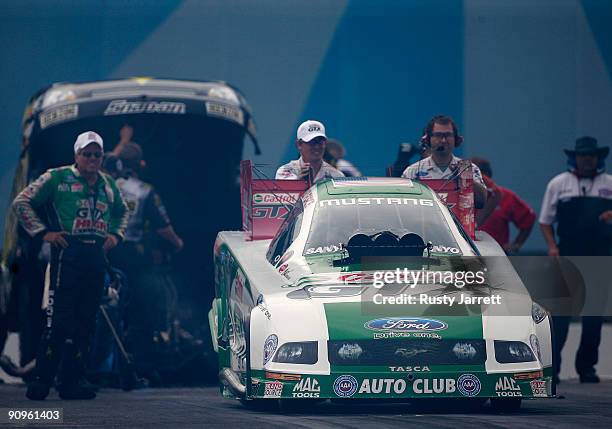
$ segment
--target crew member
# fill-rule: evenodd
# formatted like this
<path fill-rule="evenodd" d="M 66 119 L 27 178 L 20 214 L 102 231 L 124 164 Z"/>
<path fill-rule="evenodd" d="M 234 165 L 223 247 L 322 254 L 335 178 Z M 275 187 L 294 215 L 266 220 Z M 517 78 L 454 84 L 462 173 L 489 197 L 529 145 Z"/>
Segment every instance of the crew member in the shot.
<path fill-rule="evenodd" d="M 300 154 L 300 158 L 279 167 L 276 173 L 276 179 L 284 179 L 298 180 L 310 178 L 313 184 L 325 178 L 332 177 L 344 177 L 343 173 L 339 171 L 323 160 L 327 139 L 324 125 L 320 122 L 312 120 L 304 121 L 298 128 L 295 145 Z"/>
<path fill-rule="evenodd" d="M 343 144 L 339 141 L 335 139 L 328 139 L 326 145 L 324 156 L 324 160 L 341 172 L 347 177 L 355 177 L 362 176 L 361 172 L 349 161 L 345 159 L 346 154 L 346 150 Z"/>
<path fill-rule="evenodd" d="M 542 204 L 539 220 L 541 230 L 547 243 L 549 256 L 612 256 L 612 238 L 610 234 L 612 227 L 612 175 L 605 173 L 604 161 L 609 151 L 609 147 L 598 147 L 597 140 L 592 137 L 586 136 L 576 139 L 574 150 L 565 150 L 568 160 L 569 171 L 557 175 L 548 183 Z M 583 316 L 581 340 L 575 361 L 575 367 L 582 383 L 596 383 L 600 381 L 595 369 L 598 359 L 598 349 L 601 338 L 602 316 Z M 555 367 L 555 381 L 558 382 L 561 360 L 561 352 L 567 338 L 570 316 L 554 316 L 555 341 L 553 348 Z M 556 221 L 557 227 L 558 244 L 555 239 L 553 225 Z"/>
<path fill-rule="evenodd" d="M 141 147 L 134 142 L 126 142 L 119 153 L 119 159 L 121 168 L 118 172 L 117 184 L 129 208 L 130 215 L 124 241 L 111 252 L 110 257 L 113 266 L 120 269 L 126 274 L 130 288 L 130 297 L 127 308 L 127 347 L 134 356 L 137 368 L 144 376 L 151 369 L 154 344 L 153 332 L 168 329 L 166 315 L 173 312 L 166 308 L 168 304 L 159 291 L 154 288 L 151 279 L 154 273 L 152 251 L 150 243 L 146 243 L 145 236 L 149 229 L 168 243 L 175 252 L 179 252 L 183 247 L 183 241 L 174 230 L 164 205 L 154 187 L 139 178 L 139 173 L 145 164 Z"/>
<path fill-rule="evenodd" d="M 431 151 L 431 155 L 424 158 L 411 165 L 404 170 L 402 177 L 413 179 L 453 179 L 460 173 L 457 169 L 457 164 L 461 159 L 453 155 L 453 150 L 463 142 L 463 137 L 459 134 L 458 129 L 452 118 L 442 115 L 437 115 L 432 118 L 425 127 L 420 142 Z M 486 211 L 485 203 L 487 199 L 487 190 L 479 168 L 472 163 L 474 183 L 474 194 L 475 208 L 482 208 Z"/>
<path fill-rule="evenodd" d="M 515 193 L 509 189 L 496 184 L 495 187 L 500 194 L 500 202 L 486 221 L 482 224 L 480 228 L 490 234 L 508 254 L 518 252 L 529 236 L 536 218 L 535 211 Z M 486 159 L 478 157 L 472 157 L 471 161 L 479 167 L 483 175 L 484 180 L 492 178 L 492 170 L 490 162 Z M 514 240 L 510 242 L 510 221 L 518 228 L 519 232 Z"/>
<path fill-rule="evenodd" d="M 86 356 L 104 283 L 106 268 L 105 252 L 114 247 L 122 240 L 127 223 L 128 212 L 117 185 L 111 177 L 100 171 L 103 153 L 103 139 L 91 130 L 79 135 L 74 144 L 75 164 L 48 170 L 23 190 L 13 202 L 13 207 L 22 226 L 33 237 L 40 237 L 51 244 L 50 281 L 45 329 L 39 347 L 34 379 L 28 386 L 26 396 L 33 400 L 42 400 L 47 397 L 60 361 L 62 362 L 57 388 L 61 399 L 93 399 L 96 393 L 84 383 L 84 356 Z M 39 214 L 44 211 L 48 216 L 44 221 Z"/>

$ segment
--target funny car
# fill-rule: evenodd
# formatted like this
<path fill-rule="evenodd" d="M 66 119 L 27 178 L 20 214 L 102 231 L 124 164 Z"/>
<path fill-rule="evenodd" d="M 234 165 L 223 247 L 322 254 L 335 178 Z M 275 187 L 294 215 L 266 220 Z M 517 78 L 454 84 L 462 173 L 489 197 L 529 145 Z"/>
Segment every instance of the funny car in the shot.
<path fill-rule="evenodd" d="M 280 213 L 282 222 L 272 238 L 255 237 L 252 231 L 219 232 L 214 248 L 216 297 L 209 314 L 213 342 L 218 357 L 222 395 L 241 399 L 244 403 L 273 400 L 411 400 L 438 398 L 490 401 L 496 409 L 510 410 L 519 408 L 523 399 L 553 397 L 551 324 L 548 312 L 533 301 L 499 245 L 486 233 L 476 231 L 474 240 L 436 192 L 420 181 L 394 178 L 344 178 L 321 181 L 303 192 L 256 191 L 246 197 L 248 201 L 265 202 L 278 209 L 252 212 L 256 218 Z"/>

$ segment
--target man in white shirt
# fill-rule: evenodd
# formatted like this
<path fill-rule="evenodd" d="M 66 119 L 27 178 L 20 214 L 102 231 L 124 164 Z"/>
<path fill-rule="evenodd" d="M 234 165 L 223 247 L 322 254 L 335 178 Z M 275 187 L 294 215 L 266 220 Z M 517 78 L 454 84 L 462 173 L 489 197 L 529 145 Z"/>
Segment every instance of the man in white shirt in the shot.
<path fill-rule="evenodd" d="M 612 256 L 612 241 L 611 237 L 612 221 L 612 175 L 606 174 L 604 161 L 610 149 L 606 147 L 598 147 L 596 138 L 585 136 L 576 140 L 575 150 L 565 150 L 568 160 L 569 170 L 554 177 L 547 186 L 543 201 L 539 219 L 540 227 L 547 244 L 549 256 Z M 599 379 L 594 368 L 598 360 L 598 348 L 601 340 L 602 316 L 582 316 L 582 331 L 580 345 L 576 355 L 575 366 L 582 383 L 598 383 Z M 561 352 L 567 337 L 571 316 L 554 316 L 555 343 L 553 347 L 555 367 L 555 382 L 559 381 L 558 377 L 561 359 Z M 557 224 L 558 244 L 555 239 L 553 225 Z"/>
<path fill-rule="evenodd" d="M 457 164 L 461 159 L 453 155 L 453 150 L 463 142 L 463 137 L 459 135 L 457 127 L 452 118 L 444 115 L 437 115 L 432 118 L 424 129 L 421 143 L 430 150 L 431 155 L 411 165 L 404 170 L 402 177 L 412 179 L 452 179 L 461 173 L 457 168 Z M 472 163 L 472 168 L 474 180 L 474 199 L 476 208 L 483 208 L 487 198 L 487 190 L 479 168 Z"/>
<path fill-rule="evenodd" d="M 297 132 L 296 147 L 301 156 L 298 160 L 294 160 L 282 166 L 277 170 L 275 178 L 283 180 L 295 180 L 306 179 L 310 176 L 312 184 L 329 177 L 344 177 L 344 174 L 323 160 L 327 139 L 324 126 L 320 121 L 309 120 L 302 123 L 298 128 Z"/>

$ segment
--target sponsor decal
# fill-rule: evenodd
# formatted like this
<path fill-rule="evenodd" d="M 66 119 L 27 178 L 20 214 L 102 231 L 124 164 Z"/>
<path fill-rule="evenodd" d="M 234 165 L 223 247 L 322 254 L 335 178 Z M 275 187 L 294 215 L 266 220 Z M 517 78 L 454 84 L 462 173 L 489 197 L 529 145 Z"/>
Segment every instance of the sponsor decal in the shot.
<path fill-rule="evenodd" d="M 320 207 L 328 206 L 367 205 L 374 205 L 372 204 L 380 205 L 384 204 L 393 205 L 400 205 L 423 206 L 434 207 L 433 200 L 426 199 L 406 198 L 384 198 L 378 197 L 376 198 L 363 197 L 359 198 L 352 198 L 334 199 L 324 200 L 319 202 Z"/>
<path fill-rule="evenodd" d="M 83 190 L 83 185 L 80 183 L 75 183 L 71 185 L 71 192 L 77 193 L 78 192 L 82 192 Z"/>
<path fill-rule="evenodd" d="M 292 397 L 303 398 L 319 398 L 321 389 L 318 380 L 315 378 L 308 377 L 300 380 L 294 387 L 292 393 Z"/>
<path fill-rule="evenodd" d="M 390 366 L 389 369 L 392 372 L 430 372 L 430 368 L 427 366 Z"/>
<path fill-rule="evenodd" d="M 608 198 L 612 197 L 612 189 L 611 189 L 604 188 L 599 190 L 599 196 L 603 198 Z"/>
<path fill-rule="evenodd" d="M 271 314 L 265 305 L 264 298 L 262 294 L 260 294 L 257 299 L 256 302 L 256 307 L 260 309 L 269 321 L 271 318 Z"/>
<path fill-rule="evenodd" d="M 267 307 L 262 304 L 258 304 L 257 306 L 267 319 L 270 320 L 271 318 L 271 314 L 267 308 Z"/>
<path fill-rule="evenodd" d="M 472 359 L 476 355 L 477 351 L 471 343 L 464 343 L 458 342 L 453 348 L 452 350 L 456 357 L 461 360 L 466 359 Z"/>
<path fill-rule="evenodd" d="M 437 253 L 446 253 L 457 254 L 457 255 L 461 253 L 459 249 L 454 247 L 449 247 L 441 245 L 434 245 L 431 250 L 432 252 Z"/>
<path fill-rule="evenodd" d="M 223 87 L 213 87 L 207 92 L 207 97 L 214 98 L 221 100 L 226 100 L 235 103 L 239 103 L 238 98 L 234 91 L 229 88 Z"/>
<path fill-rule="evenodd" d="M 395 352 L 394 353 L 395 356 L 403 358 L 411 358 L 416 356 L 422 354 L 428 353 L 431 350 L 421 348 L 417 348 L 413 347 L 414 348 L 397 348 Z"/>
<path fill-rule="evenodd" d="M 294 252 L 293 250 L 289 250 L 284 254 L 283 255 L 280 260 L 276 263 L 277 265 L 282 264 L 286 262 L 293 256 Z"/>
<path fill-rule="evenodd" d="M 294 205 L 297 201 L 299 197 L 299 193 L 286 193 L 259 193 L 253 194 L 253 203 L 258 204 Z"/>
<path fill-rule="evenodd" d="M 531 388 L 533 396 L 536 397 L 547 397 L 547 394 L 546 381 L 542 380 L 532 380 L 530 383 Z"/>
<path fill-rule="evenodd" d="M 417 338 L 439 339 L 443 339 L 439 334 L 435 333 L 427 332 L 422 333 L 416 332 L 418 333 L 402 332 L 396 332 L 390 331 L 392 332 L 375 332 L 373 338 L 376 339 L 387 339 L 404 338 L 408 338 L 412 337 Z"/>
<path fill-rule="evenodd" d="M 443 338 L 438 334 L 436 333 L 426 332 L 418 332 L 416 333 L 412 333 L 411 336 L 415 338 L 422 338 L 435 339 L 439 339 Z"/>
<path fill-rule="evenodd" d="M 516 373 L 512 376 L 517 380 L 526 380 L 535 379 L 543 377 L 543 371 L 536 371 L 534 372 L 528 372 Z"/>
<path fill-rule="evenodd" d="M 510 377 L 505 376 L 499 378 L 495 385 L 495 392 L 498 397 L 521 397 L 522 395 L 520 388 L 514 379 Z"/>
<path fill-rule="evenodd" d="M 288 267 L 288 265 L 287 263 L 283 263 L 278 269 L 278 271 L 281 275 L 284 274 Z"/>
<path fill-rule="evenodd" d="M 52 326 L 53 317 L 54 309 L 54 292 L 56 292 L 52 289 L 49 289 L 48 293 L 47 306 L 45 311 L 47 318 L 46 317 L 47 328 L 51 328 Z"/>
<path fill-rule="evenodd" d="M 357 391 L 358 385 L 356 378 L 351 375 L 342 375 L 337 377 L 333 385 L 333 389 L 335 394 L 339 397 L 346 398 L 352 397 Z"/>
<path fill-rule="evenodd" d="M 284 220 L 289 212 L 290 207 L 285 206 L 281 205 L 259 205 L 253 207 L 253 218 L 264 218 L 277 219 Z"/>
<path fill-rule="evenodd" d="M 481 389 L 481 384 L 479 379 L 475 375 L 471 374 L 462 374 L 457 380 L 457 387 L 462 395 L 471 397 L 479 394 Z"/>
<path fill-rule="evenodd" d="M 264 343 L 264 348 L 263 365 L 267 364 L 274 354 L 278 345 L 278 339 L 277 335 L 273 334 L 267 337 Z"/>
<path fill-rule="evenodd" d="M 275 381 L 273 382 L 267 382 L 265 383 L 264 392 L 264 398 L 280 398 L 282 394 L 283 387 L 283 383 L 279 382 L 280 381 Z"/>
<path fill-rule="evenodd" d="M 390 318 L 382 318 L 369 321 L 363 325 L 368 329 L 378 331 L 409 332 L 427 332 L 443 330 L 447 329 L 448 325 L 446 323 L 432 319 L 417 318 L 395 317 Z"/>
<path fill-rule="evenodd" d="M 304 207 L 307 207 L 314 202 L 314 197 L 312 192 L 309 188 L 302 196 L 302 200 Z"/>
<path fill-rule="evenodd" d="M 307 248 L 304 253 L 305 256 L 309 255 L 318 254 L 332 253 L 341 251 L 342 249 L 341 245 L 337 245 L 330 245 L 315 247 Z"/>
<path fill-rule="evenodd" d="M 295 381 L 299 381 L 301 378 L 301 374 L 276 373 L 274 372 L 265 372 L 265 376 L 267 379 L 278 380 Z"/>
<path fill-rule="evenodd" d="M 230 120 L 239 124 L 242 125 L 244 124 L 244 114 L 240 108 L 219 103 L 213 102 L 205 102 L 206 109 L 206 113 L 211 116 L 215 116 Z"/>
<path fill-rule="evenodd" d="M 404 393 L 406 389 L 407 385 L 406 380 L 402 379 L 395 379 L 387 378 L 385 379 L 365 379 L 363 380 L 359 389 L 359 393 L 374 394 L 388 394 L 393 393 L 398 395 Z"/>
<path fill-rule="evenodd" d="M 532 334 L 530 336 L 530 343 L 533 350 L 540 361 L 542 360 L 540 344 L 538 339 L 536 335 Z"/>
<path fill-rule="evenodd" d="M 346 284 L 360 284 L 365 281 L 372 282 L 374 278 L 373 273 L 355 272 L 355 273 L 339 275 L 338 280 Z"/>
<path fill-rule="evenodd" d="M 180 102 L 158 101 L 145 101 L 141 102 L 137 101 L 117 100 L 112 100 L 105 109 L 104 114 L 105 116 L 127 114 L 153 113 L 170 114 L 186 114 L 186 104 Z"/>
<path fill-rule="evenodd" d="M 413 392 L 416 394 L 431 394 L 454 393 L 456 390 L 456 383 L 455 379 L 449 378 L 442 378 L 424 379 L 420 378 L 414 380 L 413 385 Z"/>
<path fill-rule="evenodd" d="M 345 360 L 356 360 L 360 357 L 364 350 L 358 344 L 354 343 L 347 343 L 342 345 L 338 352 L 339 357 Z"/>
<path fill-rule="evenodd" d="M 69 192 L 70 190 L 70 186 L 66 183 L 60 183 L 58 186 L 58 191 L 61 192 Z"/>
<path fill-rule="evenodd" d="M 78 113 L 79 109 L 77 104 L 68 105 L 59 107 L 54 109 L 43 112 L 40 116 L 40 128 L 44 129 L 54 124 L 78 117 Z"/>
<path fill-rule="evenodd" d="M 77 218 L 74 221 L 72 228 L 72 234 L 81 234 L 105 232 L 107 231 L 107 223 L 103 220 L 98 220 L 93 223 L 91 219 Z"/>

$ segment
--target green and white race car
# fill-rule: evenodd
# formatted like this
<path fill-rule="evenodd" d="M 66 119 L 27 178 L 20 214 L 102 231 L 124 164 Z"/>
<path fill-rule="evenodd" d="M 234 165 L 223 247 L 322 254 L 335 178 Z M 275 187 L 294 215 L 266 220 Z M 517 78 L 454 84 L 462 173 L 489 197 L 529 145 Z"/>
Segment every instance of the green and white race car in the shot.
<path fill-rule="evenodd" d="M 286 201 L 293 204 L 273 239 L 254 240 L 248 232 L 219 232 L 214 250 L 216 297 L 209 315 L 214 347 L 218 353 L 222 394 L 246 401 L 316 399 L 373 399 L 409 400 L 426 398 L 491 398 L 493 406 L 502 409 L 518 409 L 522 399 L 553 397 L 551 327 L 548 313 L 533 301 L 499 245 L 488 234 L 478 231 L 473 241 L 437 194 L 421 182 L 394 178 L 350 178 L 322 180 L 302 194 L 256 194 L 247 197 L 260 202 L 272 195 L 283 208 Z M 256 212 L 255 217 L 284 212 L 278 209 Z"/>

